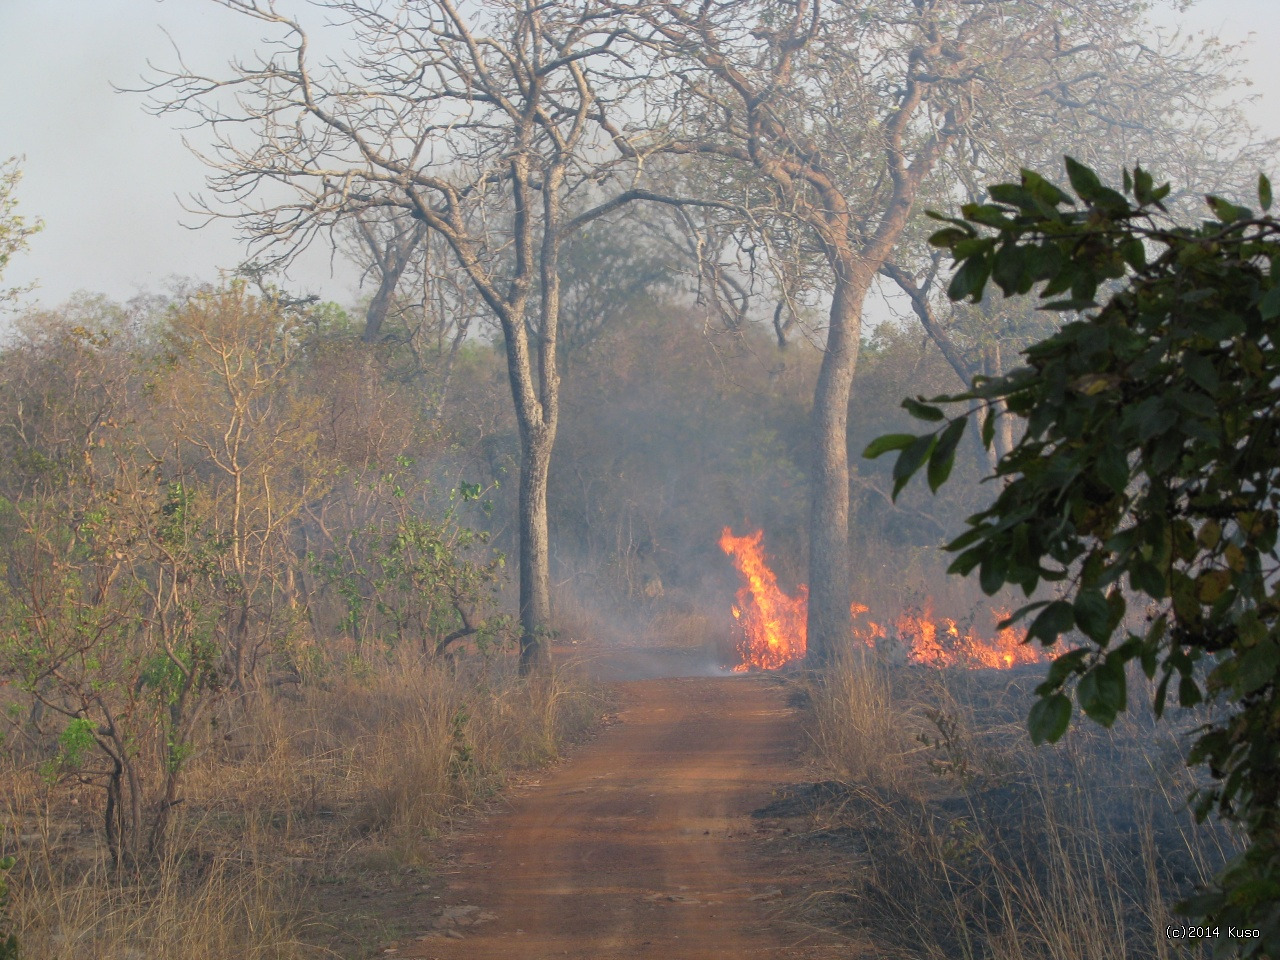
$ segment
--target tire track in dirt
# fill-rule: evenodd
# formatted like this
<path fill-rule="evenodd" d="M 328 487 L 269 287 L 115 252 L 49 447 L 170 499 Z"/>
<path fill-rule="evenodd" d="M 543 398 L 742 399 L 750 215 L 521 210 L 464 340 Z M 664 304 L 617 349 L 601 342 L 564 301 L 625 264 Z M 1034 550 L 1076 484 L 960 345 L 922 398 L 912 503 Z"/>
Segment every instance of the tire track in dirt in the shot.
<path fill-rule="evenodd" d="M 394 956 L 446 960 L 539 960 L 543 958 L 713 960 L 850 956 L 827 940 L 815 940 L 773 915 L 787 883 L 761 848 L 750 813 L 768 803 L 780 786 L 802 779 L 798 761 L 802 730 L 780 684 L 765 676 L 652 678 L 620 685 L 620 720 L 459 842 L 458 869 L 439 915 L 422 919 L 435 928 L 419 939 L 395 945 Z"/>

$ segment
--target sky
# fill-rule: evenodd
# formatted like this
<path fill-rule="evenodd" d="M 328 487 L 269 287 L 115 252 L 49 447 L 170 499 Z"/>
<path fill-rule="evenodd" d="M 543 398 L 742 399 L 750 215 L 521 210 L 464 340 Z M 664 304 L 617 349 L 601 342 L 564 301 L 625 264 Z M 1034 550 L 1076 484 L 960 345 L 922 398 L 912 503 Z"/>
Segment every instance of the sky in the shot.
<path fill-rule="evenodd" d="M 166 67 L 175 64 L 174 44 L 193 66 L 215 71 L 233 56 L 254 50 L 264 34 L 264 25 L 225 10 L 210 0 L 0 0 L 0 159 L 24 155 L 24 179 L 18 190 L 19 212 L 46 222 L 27 250 L 10 261 L 3 285 L 38 283 L 29 300 L 53 307 L 81 288 L 123 301 L 141 292 L 163 290 L 173 278 L 207 281 L 246 258 L 231 222 L 190 229 L 199 219 L 183 211 L 182 200 L 202 190 L 205 167 L 184 147 L 178 118 L 149 116 L 140 95 L 113 92 L 113 87 L 137 87 L 149 61 Z M 1264 133 L 1280 137 L 1280 73 L 1273 58 L 1280 47 L 1280 0 L 1203 0 L 1189 14 L 1162 13 L 1161 22 L 1214 31 L 1230 42 L 1249 39 L 1249 72 L 1260 101 L 1250 114 Z M 293 267 L 288 278 L 289 289 L 348 304 L 359 298 L 354 271 L 317 250 Z"/>

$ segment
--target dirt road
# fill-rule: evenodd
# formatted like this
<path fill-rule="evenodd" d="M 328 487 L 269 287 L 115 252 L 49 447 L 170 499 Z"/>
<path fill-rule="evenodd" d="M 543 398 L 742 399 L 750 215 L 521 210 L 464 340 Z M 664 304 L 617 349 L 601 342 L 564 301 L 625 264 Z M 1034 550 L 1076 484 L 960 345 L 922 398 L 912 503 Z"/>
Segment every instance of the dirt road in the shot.
<path fill-rule="evenodd" d="M 762 825 L 749 815 L 767 804 L 781 787 L 802 777 L 798 761 L 801 732 L 781 686 L 772 678 L 756 676 L 652 678 L 621 684 L 619 721 L 512 799 L 459 843 L 457 874 L 423 937 L 394 944 L 394 956 L 451 960 L 537 960 L 542 958 L 704 960 L 832 958 L 851 954 L 779 914 L 783 898 L 802 892 L 804 881 L 757 837 Z"/>

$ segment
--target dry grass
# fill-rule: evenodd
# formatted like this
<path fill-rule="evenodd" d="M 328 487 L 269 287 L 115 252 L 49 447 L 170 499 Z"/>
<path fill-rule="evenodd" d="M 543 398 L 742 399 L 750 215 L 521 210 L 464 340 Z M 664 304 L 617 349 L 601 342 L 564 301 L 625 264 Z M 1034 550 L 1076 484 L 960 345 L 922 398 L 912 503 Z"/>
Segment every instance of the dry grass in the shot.
<path fill-rule="evenodd" d="M 1162 935 L 1176 900 L 1213 873 L 1232 852 L 1232 838 L 1220 829 L 1195 824 L 1184 803 L 1194 784 L 1180 761 L 1176 736 L 1139 710 L 1122 718 L 1110 732 L 1082 722 L 1056 748 L 1031 748 L 1023 721 L 1036 675 L 989 672 L 946 673 L 918 668 L 887 668 L 871 659 L 850 659 L 810 689 L 816 750 L 824 765 L 845 784 L 837 802 L 823 812 L 823 837 L 842 852 L 842 876 L 816 908 L 828 919 L 864 930 L 888 957 L 963 958 L 977 960 L 1164 960 L 1201 954 Z M 915 750 L 903 742 L 918 737 Z"/>
<path fill-rule="evenodd" d="M 919 717 L 895 700 L 889 671 L 873 657 L 860 650 L 844 652 L 829 672 L 809 679 L 807 686 L 813 717 L 810 727 L 816 750 L 835 777 L 845 782 L 885 788 L 901 786 L 912 777 L 915 768 L 907 758 L 916 751 L 915 732 L 921 726 Z"/>
<path fill-rule="evenodd" d="M 431 862 L 432 842 L 450 817 L 497 792 L 511 772 L 543 763 L 593 726 L 605 708 L 601 692 L 566 670 L 532 681 L 520 680 L 506 659 L 406 660 L 352 664 L 320 682 L 223 711 L 191 763 L 168 857 L 140 878 L 112 871 L 99 836 L 100 798 L 93 786 L 46 782 L 31 751 L 9 751 L 0 770 L 0 819 L 4 825 L 3 850 L 18 860 L 10 876 L 9 922 L 18 935 L 24 960 L 94 957 L 103 960 L 279 960 L 330 955 L 323 930 L 340 926 L 324 916 L 299 914 L 290 904 L 313 901 L 310 886 L 379 870 L 393 874 Z"/>

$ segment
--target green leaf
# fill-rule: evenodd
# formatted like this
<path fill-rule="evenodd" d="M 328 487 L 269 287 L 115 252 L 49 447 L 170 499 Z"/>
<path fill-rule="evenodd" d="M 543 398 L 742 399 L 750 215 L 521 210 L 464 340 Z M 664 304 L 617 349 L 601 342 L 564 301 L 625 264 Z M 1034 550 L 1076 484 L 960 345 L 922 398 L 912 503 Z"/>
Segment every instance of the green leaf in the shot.
<path fill-rule="evenodd" d="M 1134 195 L 1140 204 L 1145 205 L 1150 203 L 1154 200 L 1153 179 L 1150 173 L 1137 166 L 1134 170 Z"/>
<path fill-rule="evenodd" d="M 892 496 L 895 501 L 898 495 L 910 479 L 925 461 L 932 450 L 937 440 L 936 435 L 927 435 L 916 438 L 900 453 L 893 469 L 894 486 Z"/>
<path fill-rule="evenodd" d="M 1011 226 L 1015 223 L 1010 219 L 1004 210 L 997 206 L 988 204 L 966 204 L 962 206 L 961 211 L 966 220 L 999 229 Z"/>
<path fill-rule="evenodd" d="M 1229 570 L 1215 569 L 1205 570 L 1198 574 L 1195 580 L 1196 597 L 1202 603 L 1207 605 L 1212 604 L 1230 587 L 1232 580 L 1232 575 Z"/>
<path fill-rule="evenodd" d="M 1280 314 L 1280 283 L 1278 283 L 1265 293 L 1259 303 L 1259 310 L 1263 320 L 1271 320 Z"/>
<path fill-rule="evenodd" d="M 1028 726 L 1031 738 L 1035 745 L 1058 742 L 1069 726 L 1072 711 L 1070 699 L 1062 693 L 1056 693 L 1038 700 L 1030 709 L 1028 719 Z"/>
<path fill-rule="evenodd" d="M 1122 622 L 1127 609 L 1127 603 L 1123 590 L 1113 586 L 1106 598 L 1108 609 L 1108 635 L 1113 634 Z"/>
<path fill-rule="evenodd" d="M 1110 726 L 1119 712 L 1124 711 L 1126 704 L 1126 683 L 1123 657 L 1110 656 L 1083 675 L 1077 687 L 1077 699 L 1084 713 L 1103 726 Z"/>
<path fill-rule="evenodd" d="M 1039 308 L 1047 311 L 1070 312 L 1078 312 L 1093 308 L 1099 305 L 1091 298 L 1073 298 L 1055 300 L 1045 303 Z"/>
<path fill-rule="evenodd" d="M 1036 689 L 1037 694 L 1043 696 L 1050 694 L 1059 688 L 1069 676 L 1080 671 L 1084 660 L 1089 652 L 1087 648 L 1079 648 L 1067 652 L 1055 658 L 1050 667 L 1045 680 Z"/>
<path fill-rule="evenodd" d="M 1097 460 L 1096 471 L 1099 479 L 1117 495 L 1123 495 L 1131 479 L 1131 472 L 1128 460 L 1122 448 L 1113 443 L 1108 443 L 1101 451 Z"/>
<path fill-rule="evenodd" d="M 1135 560 L 1130 567 L 1129 571 L 1130 583 L 1133 589 L 1143 591 L 1153 599 L 1159 600 L 1167 596 L 1168 591 L 1164 576 L 1160 572 L 1154 565 L 1147 561 Z"/>
<path fill-rule="evenodd" d="M 1072 629 L 1075 622 L 1072 605 L 1063 599 L 1051 603 L 1040 612 L 1032 623 L 1028 631 L 1028 637 L 1041 639 L 1046 646 L 1055 643 L 1060 635 Z"/>
<path fill-rule="evenodd" d="M 973 235 L 973 230 L 971 226 L 961 219 L 945 215 L 937 211 L 929 210 L 925 210 L 925 216 L 936 221 L 951 224 L 965 230 L 971 235 Z"/>
<path fill-rule="evenodd" d="M 1153 700 L 1153 710 L 1156 718 L 1162 718 L 1167 699 L 1168 687 L 1173 674 L 1166 672 L 1157 686 Z"/>
<path fill-rule="evenodd" d="M 987 256 L 980 254 L 975 254 L 965 260 L 952 279 L 948 289 L 948 297 L 955 302 L 970 297 L 975 303 L 981 300 L 983 290 L 990 274 L 990 267 Z"/>
<path fill-rule="evenodd" d="M 1024 210 L 1034 210 L 1034 198 L 1030 192 L 1020 185 L 1012 184 L 998 184 L 990 187 L 988 191 L 990 198 L 996 202 L 1018 207 Z"/>
<path fill-rule="evenodd" d="M 1220 197 L 1209 195 L 1206 199 L 1207 204 L 1218 218 L 1225 223 L 1231 223 L 1252 218 L 1252 211 L 1247 208 L 1234 204 Z"/>
<path fill-rule="evenodd" d="M 1187 351 L 1182 358 L 1183 369 L 1195 384 L 1207 393 L 1211 394 L 1216 393 L 1219 388 L 1220 380 L 1211 360 L 1202 353 L 1191 351 Z M 1276 310 L 1280 313 L 1280 300 L 1277 301 Z"/>
<path fill-rule="evenodd" d="M 1120 246 L 1120 253 L 1127 264 L 1135 271 L 1141 271 L 1146 265 L 1146 249 L 1141 239 L 1134 237 L 1123 242 Z"/>
<path fill-rule="evenodd" d="M 980 548 L 975 548 L 964 552 L 949 565 L 946 571 L 948 575 L 954 575 L 962 577 L 968 576 L 984 557 Z"/>
<path fill-rule="evenodd" d="M 992 277 L 1006 296 L 1016 293 L 1026 293 L 1030 288 L 1032 282 L 1027 272 L 1028 258 L 1024 248 L 1012 242 L 1006 242 L 1000 246 L 994 255 L 992 266 Z"/>
<path fill-rule="evenodd" d="M 1280 648 L 1272 638 L 1266 638 L 1260 643 L 1246 650 L 1240 657 L 1233 685 L 1238 696 L 1246 696 L 1260 690 L 1269 683 L 1276 683 L 1280 678 Z"/>
<path fill-rule="evenodd" d="M 1180 679 L 1179 690 L 1179 703 L 1185 708 L 1193 707 L 1202 702 L 1203 697 L 1199 687 L 1191 676 L 1185 676 Z"/>
<path fill-rule="evenodd" d="M 983 422 L 981 430 L 981 437 L 984 447 L 989 450 L 990 449 L 994 438 L 997 415 L 998 417 L 997 407 L 990 405 L 987 409 Z"/>
<path fill-rule="evenodd" d="M 924 403 L 918 398 L 907 398 L 902 401 L 902 406 L 915 418 L 931 422 L 939 422 L 945 419 L 944 413 L 937 407 Z"/>
<path fill-rule="evenodd" d="M 1110 612 L 1107 599 L 1099 589 L 1086 589 L 1079 592 L 1072 606 L 1072 610 L 1075 622 L 1081 630 L 1092 640 L 1101 646 L 1106 644 L 1111 635 Z"/>
<path fill-rule="evenodd" d="M 1258 180 L 1258 195 L 1260 207 L 1264 212 L 1270 209 L 1272 202 L 1272 189 L 1270 181 L 1264 174 L 1260 173 Z"/>
<path fill-rule="evenodd" d="M 1101 181 L 1093 170 L 1068 155 L 1064 159 L 1068 177 L 1075 192 L 1082 199 L 1089 200 L 1102 189 Z"/>
<path fill-rule="evenodd" d="M 1008 554 L 1001 552 L 991 552 L 982 556 L 979 577 L 979 584 L 984 593 L 989 596 L 993 595 L 1003 587 L 1008 577 L 1009 561 Z"/>
<path fill-rule="evenodd" d="M 1074 205 L 1074 200 L 1062 190 L 1033 171 L 1022 169 L 1020 173 L 1022 185 L 1033 197 L 1050 206 L 1055 207 L 1059 205 Z"/>
<path fill-rule="evenodd" d="M 948 478 L 954 463 L 956 448 L 967 424 L 967 417 L 962 417 L 952 421 L 942 433 L 930 455 L 927 471 L 927 479 L 931 490 L 934 494 Z"/>
<path fill-rule="evenodd" d="M 944 549 L 950 552 L 954 552 L 962 550 L 981 539 L 986 535 L 987 531 L 985 527 L 975 525 L 970 528 L 945 545 Z"/>
<path fill-rule="evenodd" d="M 880 436 L 871 441 L 863 451 L 862 456 L 867 459 L 875 459 L 887 452 L 904 449 L 917 439 L 915 434 L 895 433 Z"/>
<path fill-rule="evenodd" d="M 1128 204 L 1123 195 L 1112 189 L 1103 185 L 1097 175 L 1093 170 L 1069 156 L 1065 156 L 1064 160 L 1070 182 L 1079 197 L 1092 205 L 1116 212 L 1128 210 Z"/>
<path fill-rule="evenodd" d="M 937 231 L 929 237 L 928 242 L 931 246 L 939 248 L 949 248 L 964 240 L 971 239 L 975 234 L 970 230 L 963 230 L 957 227 L 949 227 Z"/>

